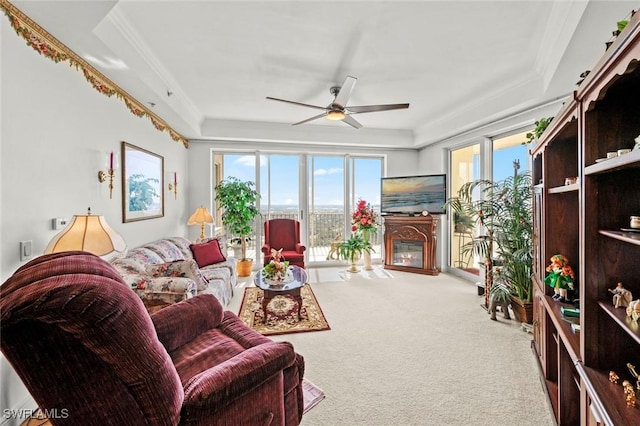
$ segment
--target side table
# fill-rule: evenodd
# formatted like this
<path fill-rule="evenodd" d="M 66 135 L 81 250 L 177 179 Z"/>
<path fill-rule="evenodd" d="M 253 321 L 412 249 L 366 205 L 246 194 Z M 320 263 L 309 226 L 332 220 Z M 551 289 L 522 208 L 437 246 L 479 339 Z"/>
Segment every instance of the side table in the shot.
<path fill-rule="evenodd" d="M 275 297 L 279 295 L 289 295 L 294 298 L 294 299 L 298 305 L 298 321 L 301 321 L 302 298 L 300 291 L 302 287 L 306 284 L 308 278 L 305 270 L 297 265 L 292 265 L 288 268 L 292 271 L 293 281 L 281 284 L 270 284 L 265 281 L 262 269 L 257 272 L 254 279 L 255 286 L 263 290 L 264 294 L 262 302 L 263 318 L 263 322 L 266 323 L 267 319 L 267 307 L 270 301 Z"/>

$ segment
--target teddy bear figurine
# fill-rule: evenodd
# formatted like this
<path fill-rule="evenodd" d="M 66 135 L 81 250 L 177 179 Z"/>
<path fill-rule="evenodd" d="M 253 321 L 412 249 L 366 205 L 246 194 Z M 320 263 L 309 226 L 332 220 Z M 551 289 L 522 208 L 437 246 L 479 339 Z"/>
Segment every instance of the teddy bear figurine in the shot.
<path fill-rule="evenodd" d="M 550 263 L 545 270 L 550 273 L 545 278 L 543 282 L 554 289 L 554 294 L 553 299 L 559 302 L 567 303 L 571 301 L 567 297 L 568 290 L 574 290 L 574 284 L 575 274 L 571 267 L 567 258 L 561 254 L 555 254 L 550 259 Z"/>

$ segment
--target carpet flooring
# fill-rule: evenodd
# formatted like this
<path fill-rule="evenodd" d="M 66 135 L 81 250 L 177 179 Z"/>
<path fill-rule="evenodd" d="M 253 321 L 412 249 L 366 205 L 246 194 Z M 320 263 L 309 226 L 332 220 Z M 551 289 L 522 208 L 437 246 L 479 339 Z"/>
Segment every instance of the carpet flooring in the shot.
<path fill-rule="evenodd" d="M 537 365 L 530 347 L 532 335 L 523 331 L 517 322 L 505 320 L 499 313 L 497 321 L 491 321 L 486 311 L 480 307 L 482 297 L 478 296 L 475 284 L 444 273 L 434 277 L 397 271 L 387 271 L 392 277 L 375 279 L 370 275 L 351 274 L 349 281 L 339 276 L 343 268 L 312 268 L 308 269 L 309 281 L 331 325 L 331 330 L 318 333 L 302 333 L 273 336 L 273 340 L 290 341 L 305 360 L 305 377 L 324 391 L 326 398 L 303 417 L 302 426 L 372 425 L 377 426 L 449 425 L 500 426 L 555 426 L 548 399 L 541 384 Z M 228 309 L 237 311 L 243 292 L 236 293 Z M 242 285 L 252 285 L 248 278 Z"/>
<path fill-rule="evenodd" d="M 328 330 L 330 327 L 309 284 L 301 287 L 302 307 L 298 307 L 298 303 L 290 296 L 275 296 L 269 303 L 267 307 L 267 320 L 265 324 L 262 303 L 264 294 L 262 290 L 256 287 L 247 287 L 244 291 L 244 296 L 239 311 L 238 316 L 246 325 L 264 335 L 273 335 Z M 298 319 L 298 309 L 300 309 L 301 320 Z"/>

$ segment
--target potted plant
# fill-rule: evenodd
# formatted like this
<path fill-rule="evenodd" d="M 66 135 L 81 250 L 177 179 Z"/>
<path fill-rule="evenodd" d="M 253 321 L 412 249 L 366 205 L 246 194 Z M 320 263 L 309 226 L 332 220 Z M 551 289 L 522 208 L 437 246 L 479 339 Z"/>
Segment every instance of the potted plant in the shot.
<path fill-rule="evenodd" d="M 351 263 L 351 267 L 346 271 L 351 272 L 359 272 L 356 263 L 362 253 L 370 253 L 374 251 L 370 242 L 364 238 L 361 232 L 354 232 L 349 239 L 341 243 L 338 247 L 339 256 L 347 260 Z"/>
<path fill-rule="evenodd" d="M 526 133 L 525 138 L 526 136 L 527 141 L 525 142 L 530 144 L 536 141 L 543 133 L 552 121 L 553 117 L 544 117 L 534 123 L 535 126 L 533 131 Z"/>
<path fill-rule="evenodd" d="M 494 271 L 494 255 L 500 262 L 500 277 L 510 288 L 512 299 L 512 307 L 517 319 L 523 322 L 531 322 L 533 289 L 532 274 L 533 253 L 532 222 L 532 183 L 530 174 L 527 172 L 518 174 L 497 182 L 486 180 L 477 180 L 464 184 L 458 192 L 458 196 L 447 200 L 447 204 L 456 212 L 469 215 L 479 227 L 481 234 L 466 245 L 465 250 L 471 250 L 485 259 L 485 284 L 486 306 L 488 306 Z"/>
<path fill-rule="evenodd" d="M 215 188 L 215 198 L 223 209 L 222 214 L 222 220 L 225 230 L 228 235 L 236 235 L 240 242 L 241 248 L 241 258 L 238 263 L 238 276 L 249 276 L 251 272 L 253 263 L 253 259 L 248 259 L 246 254 L 248 236 L 253 230 L 253 223 L 255 218 L 259 213 L 256 203 L 260 195 L 254 188 L 254 183 L 250 181 L 241 181 L 235 177 L 230 177 L 220 182 Z"/>

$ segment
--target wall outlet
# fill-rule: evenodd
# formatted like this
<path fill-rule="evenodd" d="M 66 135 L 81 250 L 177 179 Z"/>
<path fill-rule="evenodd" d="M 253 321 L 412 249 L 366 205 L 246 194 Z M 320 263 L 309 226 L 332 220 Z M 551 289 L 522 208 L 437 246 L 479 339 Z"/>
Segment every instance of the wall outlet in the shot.
<path fill-rule="evenodd" d="M 22 261 L 30 259 L 33 256 L 32 251 L 32 242 L 33 241 L 30 240 L 26 241 L 21 241 L 20 244 L 20 260 Z"/>

